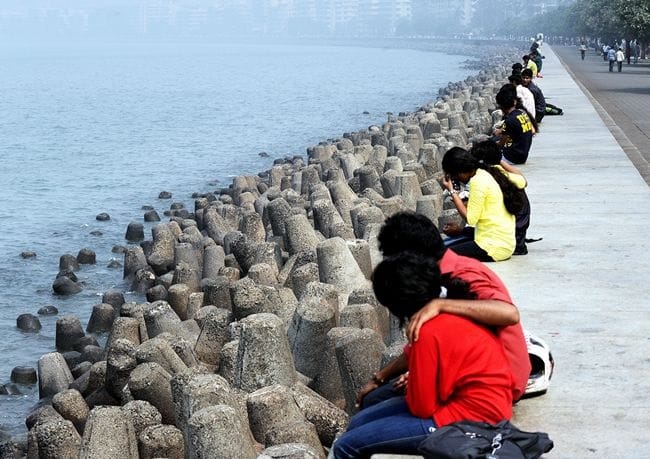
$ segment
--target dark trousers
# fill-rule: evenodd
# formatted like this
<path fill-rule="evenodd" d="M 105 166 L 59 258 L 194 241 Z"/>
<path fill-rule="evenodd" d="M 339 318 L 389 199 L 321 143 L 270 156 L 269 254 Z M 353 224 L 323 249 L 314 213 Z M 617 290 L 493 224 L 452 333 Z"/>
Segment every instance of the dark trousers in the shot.
<path fill-rule="evenodd" d="M 516 231 L 515 235 L 516 241 L 516 245 L 515 252 L 521 252 L 527 250 L 525 241 L 526 237 L 527 230 L 530 224 L 530 204 L 525 191 L 522 190 L 524 204 L 521 211 L 516 215 Z"/>
<path fill-rule="evenodd" d="M 609 72 L 613 72 L 613 69 L 615 61 L 614 60 L 610 60 L 609 63 Z"/>
<path fill-rule="evenodd" d="M 618 72 L 621 72 L 622 71 L 623 61 L 618 61 L 617 64 L 618 68 Z"/>
<path fill-rule="evenodd" d="M 474 242 L 474 227 L 465 227 L 463 230 L 463 235 L 467 237 L 467 239 L 462 239 L 447 246 L 457 254 L 476 259 L 485 262 L 491 262 L 495 261 L 492 257 L 488 255 L 486 251 L 484 250 Z"/>

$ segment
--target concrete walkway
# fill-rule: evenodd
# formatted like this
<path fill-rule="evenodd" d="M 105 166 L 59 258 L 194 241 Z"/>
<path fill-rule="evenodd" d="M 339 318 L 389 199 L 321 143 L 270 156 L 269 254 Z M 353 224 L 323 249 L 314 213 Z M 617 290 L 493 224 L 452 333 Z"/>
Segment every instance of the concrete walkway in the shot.
<path fill-rule="evenodd" d="M 606 125 L 649 185 L 650 183 L 650 60 L 641 60 L 636 64 L 624 64 L 621 72 L 608 72 L 608 63 L 603 60 L 601 54 L 596 54 L 593 49 L 588 52 L 584 60 L 579 59 L 579 50 L 574 46 L 570 47 L 560 46 L 554 50 L 564 65 L 566 65 L 570 74 L 587 95 Z"/>
<path fill-rule="evenodd" d="M 543 78 L 538 82 L 550 102 L 565 108 L 565 116 L 546 117 L 534 141 L 528 163 L 521 168 L 529 181 L 528 193 L 532 208 L 532 221 L 528 237 L 543 237 L 542 241 L 529 245 L 529 255 L 489 265 L 503 278 L 520 310 L 524 327 L 546 340 L 551 347 L 557 366 L 547 395 L 522 401 L 515 408 L 514 423 L 523 429 L 546 431 L 555 442 L 555 447 L 545 458 L 640 458 L 650 456 L 650 244 L 648 236 L 650 221 L 650 189 L 605 125 L 588 98 L 569 75 L 549 46 L 544 44 Z"/>

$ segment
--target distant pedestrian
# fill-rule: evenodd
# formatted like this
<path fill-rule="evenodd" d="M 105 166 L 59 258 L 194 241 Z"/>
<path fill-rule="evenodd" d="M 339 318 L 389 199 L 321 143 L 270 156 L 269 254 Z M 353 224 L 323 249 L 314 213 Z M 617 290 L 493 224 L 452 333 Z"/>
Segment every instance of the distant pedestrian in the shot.
<path fill-rule="evenodd" d="M 604 44 L 603 43 L 602 50 L 603 60 L 606 61 L 607 61 L 608 57 L 608 53 L 610 48 L 608 45 Z"/>
<path fill-rule="evenodd" d="M 626 40 L 625 51 L 625 58 L 627 62 L 628 65 L 630 65 L 632 51 L 631 48 L 631 40 Z"/>
<path fill-rule="evenodd" d="M 581 59 L 583 60 L 585 59 L 585 55 L 587 50 L 587 48 L 584 42 L 582 42 L 579 48 L 581 55 Z"/>
<path fill-rule="evenodd" d="M 613 47 L 610 47 L 608 51 L 607 52 L 607 58 L 609 65 L 609 72 L 613 72 L 614 64 L 616 61 L 616 52 Z"/>
<path fill-rule="evenodd" d="M 640 56 L 641 50 L 640 45 L 637 38 L 634 41 L 633 50 L 632 48 L 634 59 L 634 64 L 637 64 Z"/>
<path fill-rule="evenodd" d="M 616 60 L 618 68 L 618 69 L 619 74 L 622 70 L 623 63 L 625 59 L 625 55 L 621 47 L 620 46 L 616 52 Z"/>

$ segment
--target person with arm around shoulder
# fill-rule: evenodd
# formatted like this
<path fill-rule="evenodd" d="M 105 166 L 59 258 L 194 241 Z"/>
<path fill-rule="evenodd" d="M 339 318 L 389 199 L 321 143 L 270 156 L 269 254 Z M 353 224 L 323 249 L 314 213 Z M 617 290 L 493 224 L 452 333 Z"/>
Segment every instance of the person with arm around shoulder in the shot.
<path fill-rule="evenodd" d="M 405 396 L 391 398 L 359 412 L 351 420 L 346 432 L 335 441 L 330 452 L 335 459 L 367 458 L 375 454 L 418 454 L 418 446 L 434 429 L 462 420 L 471 420 L 495 423 L 512 417 L 512 392 L 513 378 L 501 343 L 491 330 L 470 320 L 456 315 L 442 313 L 421 327 L 419 339 L 411 346 L 408 357 L 409 378 Z M 441 276 L 437 263 L 433 258 L 411 252 L 404 252 L 384 259 L 373 272 L 373 288 L 377 300 L 403 323 L 441 293 Z M 465 282 L 458 280 L 454 291 L 459 295 L 472 296 Z"/>

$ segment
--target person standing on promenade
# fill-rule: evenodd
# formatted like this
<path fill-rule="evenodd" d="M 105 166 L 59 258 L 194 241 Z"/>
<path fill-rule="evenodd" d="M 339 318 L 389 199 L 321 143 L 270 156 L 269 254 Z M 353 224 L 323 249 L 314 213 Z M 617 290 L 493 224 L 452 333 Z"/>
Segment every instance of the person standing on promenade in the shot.
<path fill-rule="evenodd" d="M 609 47 L 609 48 L 607 52 L 607 58 L 609 66 L 609 72 L 613 72 L 614 64 L 616 61 L 616 52 L 614 48 L 615 47 Z"/>
<path fill-rule="evenodd" d="M 580 45 L 579 49 L 581 54 L 581 59 L 584 60 L 585 58 L 585 56 L 587 49 L 586 45 L 583 41 Z"/>
<path fill-rule="evenodd" d="M 620 46 L 616 52 L 616 60 L 618 68 L 618 73 L 622 72 L 623 61 L 625 60 L 625 56 L 623 52 L 621 47 Z"/>
<path fill-rule="evenodd" d="M 627 61 L 627 64 L 630 65 L 632 52 L 632 45 L 631 40 L 626 40 L 625 51 L 625 57 Z"/>
<path fill-rule="evenodd" d="M 379 248 L 385 258 L 409 251 L 418 253 L 436 260 L 444 278 L 457 278 L 467 283 L 475 299 L 461 299 L 441 298 L 432 300 L 410 319 L 407 335 L 410 342 L 418 341 L 420 327 L 426 322 L 441 313 L 455 314 L 492 328 L 503 344 L 514 378 L 512 393 L 513 401 L 519 400 L 525 391 L 531 367 L 519 312 L 502 280 L 484 264 L 475 259 L 458 255 L 446 247 L 438 229 L 431 220 L 422 215 L 411 212 L 398 212 L 387 219 L 381 229 L 377 238 Z M 357 397 L 357 406 L 364 409 L 388 398 L 403 395 L 408 367 L 406 358 L 403 353 L 374 374 L 371 380 L 362 387 Z"/>

